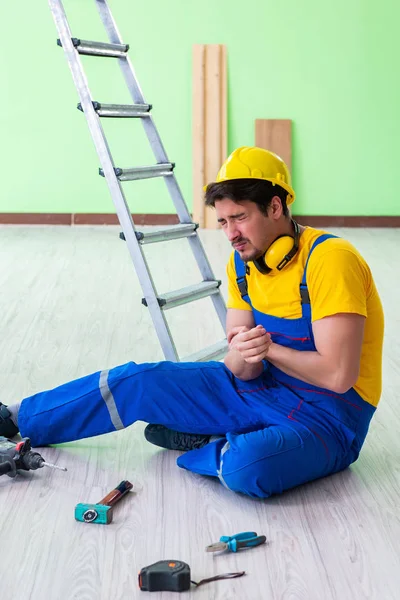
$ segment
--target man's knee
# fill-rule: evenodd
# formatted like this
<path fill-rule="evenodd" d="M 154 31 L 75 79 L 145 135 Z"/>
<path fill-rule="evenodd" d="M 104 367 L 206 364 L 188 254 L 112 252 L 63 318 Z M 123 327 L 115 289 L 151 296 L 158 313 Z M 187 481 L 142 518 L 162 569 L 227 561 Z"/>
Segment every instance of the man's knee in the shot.
<path fill-rule="evenodd" d="M 234 465 L 230 465 L 230 469 L 222 467 L 219 472 L 219 477 L 222 484 L 232 491 L 245 494 L 254 497 L 263 498 L 267 498 L 273 495 L 282 493 L 286 489 L 302 482 L 300 480 L 296 483 L 290 484 L 288 476 L 288 472 L 289 464 L 284 464 L 284 461 L 278 461 L 273 457 L 266 457 L 262 460 L 251 463 L 244 457 L 237 457 Z"/>
<path fill-rule="evenodd" d="M 225 474 L 220 477 L 221 482 L 230 490 L 238 493 L 242 493 L 249 496 L 259 498 L 267 498 L 284 490 L 282 490 L 275 476 L 272 476 L 266 472 L 260 473 L 250 466 L 246 466 L 238 471 Z"/>
<path fill-rule="evenodd" d="M 261 431 L 238 435 L 230 434 L 221 454 L 221 461 L 218 475 L 222 483 L 230 490 L 255 497 L 266 498 L 327 474 L 329 470 L 329 458 L 320 446 L 320 441 L 305 430 L 296 430 L 289 428 L 270 427 Z"/>

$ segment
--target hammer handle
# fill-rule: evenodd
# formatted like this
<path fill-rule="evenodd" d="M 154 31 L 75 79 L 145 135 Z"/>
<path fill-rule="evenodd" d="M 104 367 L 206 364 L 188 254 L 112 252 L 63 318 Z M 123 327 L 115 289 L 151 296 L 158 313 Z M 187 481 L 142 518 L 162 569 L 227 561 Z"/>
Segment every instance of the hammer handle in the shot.
<path fill-rule="evenodd" d="M 133 487 L 132 483 L 126 480 L 124 480 L 113 490 L 106 495 L 102 500 L 100 500 L 98 504 L 110 506 L 114 506 L 122 497 L 130 491 Z"/>

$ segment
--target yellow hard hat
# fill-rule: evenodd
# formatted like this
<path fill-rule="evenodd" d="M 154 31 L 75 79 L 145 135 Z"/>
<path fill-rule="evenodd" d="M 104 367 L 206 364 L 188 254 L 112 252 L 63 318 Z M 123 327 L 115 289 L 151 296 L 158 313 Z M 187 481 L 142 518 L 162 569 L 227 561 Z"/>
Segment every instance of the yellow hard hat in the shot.
<path fill-rule="evenodd" d="M 294 202 L 295 197 L 295 193 L 291 185 L 291 178 L 289 170 L 284 161 L 277 155 L 270 151 L 256 147 L 240 147 L 233 151 L 220 168 L 216 179 L 216 183 L 238 179 L 248 178 L 265 180 L 280 186 L 288 192 L 286 203 L 288 206 Z"/>

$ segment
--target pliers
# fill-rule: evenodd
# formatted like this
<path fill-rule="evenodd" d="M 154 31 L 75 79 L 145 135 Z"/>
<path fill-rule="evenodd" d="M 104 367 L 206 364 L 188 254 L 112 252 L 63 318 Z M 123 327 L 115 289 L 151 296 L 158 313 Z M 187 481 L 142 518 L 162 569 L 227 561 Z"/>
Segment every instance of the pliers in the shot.
<path fill-rule="evenodd" d="M 242 548 L 254 547 L 262 544 L 266 542 L 266 538 L 264 535 L 258 536 L 257 532 L 244 532 L 230 536 L 222 536 L 219 542 L 210 545 L 206 547 L 206 552 L 214 552 L 227 550 L 235 552 Z"/>

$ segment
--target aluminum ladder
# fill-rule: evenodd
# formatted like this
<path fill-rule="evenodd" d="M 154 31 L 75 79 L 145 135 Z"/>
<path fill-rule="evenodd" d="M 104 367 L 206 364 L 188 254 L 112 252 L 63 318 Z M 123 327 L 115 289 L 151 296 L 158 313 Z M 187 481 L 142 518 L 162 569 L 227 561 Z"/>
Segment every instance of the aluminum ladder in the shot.
<path fill-rule="evenodd" d="M 109 43 L 84 40 L 72 36 L 62 0 L 48 0 L 59 36 L 57 43 L 64 50 L 80 100 L 78 107 L 85 115 L 101 166 L 99 173 L 106 179 L 122 230 L 120 237 L 125 240 L 143 291 L 142 303 L 148 308 L 166 360 L 175 361 L 203 361 L 220 359 L 228 351 L 226 338 L 207 348 L 181 359 L 178 355 L 165 314 L 166 310 L 209 296 L 225 331 L 226 307 L 220 288 L 221 281 L 216 280 L 197 232 L 198 226 L 192 220 L 174 173 L 174 166 L 169 160 L 151 114 L 151 106 L 145 100 L 128 55 L 129 46 L 122 41 L 106 0 L 94 0 L 109 39 Z M 200 283 L 165 293 L 158 293 L 151 275 L 142 246 L 149 243 L 172 240 L 186 237 L 199 269 L 202 279 Z M 179 224 L 162 229 L 144 233 L 136 230 L 123 190 L 121 183 L 155 177 L 163 177 L 179 219 Z M 127 168 L 115 167 L 101 122 L 101 118 L 135 118 L 141 120 L 156 161 L 156 165 Z M 103 104 L 92 99 L 87 80 L 79 54 L 116 58 L 133 101 L 133 105 Z"/>

